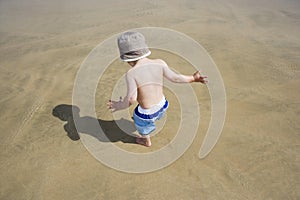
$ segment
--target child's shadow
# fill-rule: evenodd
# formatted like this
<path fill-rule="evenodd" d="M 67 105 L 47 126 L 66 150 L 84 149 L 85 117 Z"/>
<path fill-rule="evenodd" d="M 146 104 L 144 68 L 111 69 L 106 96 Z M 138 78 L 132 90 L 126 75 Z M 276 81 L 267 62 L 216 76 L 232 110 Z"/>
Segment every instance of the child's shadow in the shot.
<path fill-rule="evenodd" d="M 68 122 L 64 126 L 64 130 L 66 131 L 69 138 L 74 141 L 80 139 L 78 132 L 91 135 L 97 139 L 102 142 L 114 142 L 121 141 L 124 143 L 135 143 L 135 137 L 130 135 L 136 130 L 134 125 L 131 121 L 124 119 L 108 121 L 94 118 L 89 116 L 80 117 L 79 112 L 81 111 L 77 106 L 62 104 L 57 106 L 53 110 L 52 115 L 58 118 L 63 121 Z M 102 131 L 99 130 L 101 126 Z"/>

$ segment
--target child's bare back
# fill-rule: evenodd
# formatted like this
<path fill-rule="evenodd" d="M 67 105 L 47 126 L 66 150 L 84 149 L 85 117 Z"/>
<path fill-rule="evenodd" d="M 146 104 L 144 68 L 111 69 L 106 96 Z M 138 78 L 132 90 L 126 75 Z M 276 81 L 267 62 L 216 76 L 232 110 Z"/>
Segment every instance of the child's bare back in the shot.
<path fill-rule="evenodd" d="M 164 98 L 163 89 L 163 65 L 164 63 L 160 60 L 154 60 L 145 58 L 138 61 L 134 67 L 130 69 L 127 73 L 127 84 L 133 84 L 128 86 L 128 88 L 132 88 L 132 90 L 137 90 L 132 92 L 137 92 L 136 99 L 139 104 L 142 108 L 146 109 L 150 108 L 158 103 Z"/>

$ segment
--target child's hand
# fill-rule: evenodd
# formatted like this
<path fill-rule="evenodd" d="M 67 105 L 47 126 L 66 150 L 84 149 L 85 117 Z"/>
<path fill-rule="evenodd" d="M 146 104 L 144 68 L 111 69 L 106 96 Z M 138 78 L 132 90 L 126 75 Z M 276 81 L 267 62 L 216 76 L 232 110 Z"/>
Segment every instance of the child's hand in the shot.
<path fill-rule="evenodd" d="M 201 71 L 197 71 L 193 74 L 194 80 L 194 82 L 200 82 L 204 84 L 205 84 L 209 81 L 207 80 L 205 80 L 209 77 L 201 75 L 200 72 Z"/>

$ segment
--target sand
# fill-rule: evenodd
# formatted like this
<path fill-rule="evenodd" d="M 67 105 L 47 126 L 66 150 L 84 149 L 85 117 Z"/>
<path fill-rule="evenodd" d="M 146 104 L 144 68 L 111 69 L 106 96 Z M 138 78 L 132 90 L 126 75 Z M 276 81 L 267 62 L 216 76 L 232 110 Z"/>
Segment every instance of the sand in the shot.
<path fill-rule="evenodd" d="M 258 199 L 265 200 L 300 199 L 300 134 L 300 92 L 299 88 L 300 84 L 300 2 L 292 0 L 259 1 L 244 0 L 240 1 L 231 0 L 199 1 L 194 0 L 178 1 L 86 1 L 80 0 L 70 1 L 0 0 L 0 132 L 1 136 L 0 157 L 0 199 L 185 199 Z M 110 168 L 97 161 L 69 129 L 72 125 L 67 125 L 63 115 L 51 112 L 58 106 L 66 112 L 72 105 L 73 85 L 77 71 L 86 56 L 99 43 L 114 34 L 130 29 L 145 26 L 154 26 L 170 28 L 186 34 L 204 46 L 218 66 L 225 85 L 227 97 L 227 115 L 222 135 L 212 152 L 203 160 L 198 159 L 199 149 L 208 127 L 210 119 L 210 98 L 207 88 L 196 84 L 192 85 L 198 97 L 201 110 L 201 120 L 196 137 L 189 149 L 176 162 L 165 168 L 151 173 L 139 174 L 124 173 Z M 135 152 L 150 152 L 161 148 L 172 140 L 180 119 L 177 98 L 167 89 L 166 94 L 171 103 L 164 129 L 153 137 L 153 146 L 149 149 L 132 144 L 132 138 L 121 138 L 115 134 L 119 130 L 105 104 L 111 95 L 112 86 L 129 67 L 117 60 L 111 64 L 100 81 L 96 93 L 96 106 L 97 118 L 106 125 L 106 130 L 114 134 L 111 138 L 113 143 L 124 149 Z M 153 51 L 152 58 L 161 57 L 171 66 L 182 73 L 191 74 L 193 69 L 184 59 L 166 52 Z"/>

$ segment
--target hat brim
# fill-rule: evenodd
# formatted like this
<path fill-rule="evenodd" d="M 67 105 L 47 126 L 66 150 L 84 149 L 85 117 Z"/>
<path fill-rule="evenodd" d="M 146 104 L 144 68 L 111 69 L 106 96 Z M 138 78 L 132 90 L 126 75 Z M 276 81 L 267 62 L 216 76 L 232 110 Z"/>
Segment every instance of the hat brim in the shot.
<path fill-rule="evenodd" d="M 148 52 L 143 55 L 140 56 L 135 58 L 125 59 L 119 58 L 122 60 L 120 61 L 129 62 L 136 61 L 140 59 L 144 58 L 150 55 L 151 53 L 150 49 Z"/>

